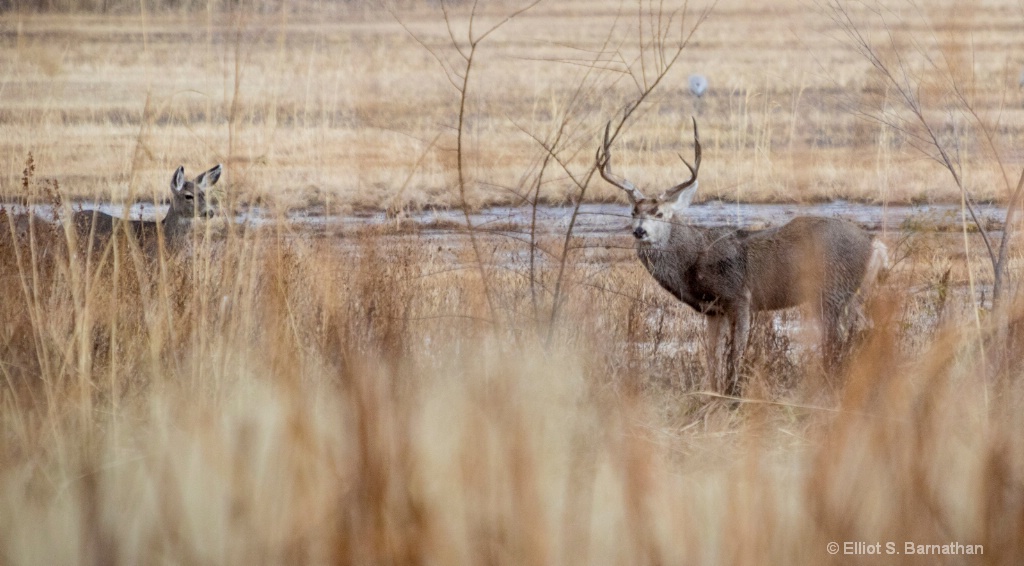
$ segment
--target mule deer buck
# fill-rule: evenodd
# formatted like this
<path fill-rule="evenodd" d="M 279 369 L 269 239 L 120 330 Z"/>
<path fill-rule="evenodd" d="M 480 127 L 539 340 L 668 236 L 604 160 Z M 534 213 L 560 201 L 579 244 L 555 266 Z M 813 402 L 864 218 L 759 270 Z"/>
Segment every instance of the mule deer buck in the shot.
<path fill-rule="evenodd" d="M 686 224 L 682 218 L 698 189 L 698 173 L 701 162 L 701 146 L 695 118 L 694 122 L 695 161 L 693 166 L 680 156 L 692 175 L 689 179 L 668 189 L 657 198 L 647 198 L 630 182 L 611 173 L 610 159 L 609 122 L 596 156 L 597 167 L 605 180 L 625 192 L 632 206 L 632 224 L 638 258 L 658 283 L 675 297 L 707 317 L 707 361 L 711 381 L 719 391 L 723 389 L 717 366 L 727 339 L 731 343 L 726 364 L 724 391 L 731 396 L 740 394 L 739 373 L 750 330 L 752 312 L 777 310 L 812 303 L 821 327 L 825 372 L 834 373 L 842 351 L 842 316 L 852 308 L 857 308 L 859 290 L 872 284 L 888 263 L 888 247 L 856 225 L 841 219 L 808 216 L 795 218 L 783 226 L 761 230 L 703 227 Z"/>
<path fill-rule="evenodd" d="M 86 242 L 86 249 L 93 249 L 93 243 L 105 243 L 120 225 L 148 252 L 155 252 L 161 234 L 167 250 L 177 251 L 185 240 L 194 219 L 212 217 L 213 211 L 207 204 L 206 191 L 219 180 L 223 167 L 219 164 L 190 181 L 186 180 L 183 166 L 179 166 L 172 176 L 170 185 L 172 196 L 170 207 L 164 218 L 160 221 L 124 220 L 99 211 L 80 211 L 73 213 L 71 220 L 73 229 L 78 240 Z"/>

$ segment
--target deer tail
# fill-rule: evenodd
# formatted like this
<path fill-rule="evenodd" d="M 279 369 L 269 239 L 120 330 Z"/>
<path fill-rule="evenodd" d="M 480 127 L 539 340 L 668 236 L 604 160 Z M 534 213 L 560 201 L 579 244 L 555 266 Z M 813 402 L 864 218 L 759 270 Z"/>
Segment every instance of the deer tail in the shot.
<path fill-rule="evenodd" d="M 890 261 L 888 247 L 880 240 L 874 239 L 872 243 L 872 248 L 865 272 L 864 278 L 860 288 L 861 294 L 867 294 L 875 284 L 881 281 L 886 277 L 891 266 Z"/>

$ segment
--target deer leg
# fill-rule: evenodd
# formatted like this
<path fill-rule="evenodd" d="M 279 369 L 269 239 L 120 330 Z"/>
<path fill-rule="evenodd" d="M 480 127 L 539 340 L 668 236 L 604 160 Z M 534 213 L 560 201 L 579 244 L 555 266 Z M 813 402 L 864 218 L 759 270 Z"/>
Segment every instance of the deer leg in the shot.
<path fill-rule="evenodd" d="M 739 372 L 742 368 L 742 359 L 748 342 L 750 329 L 750 305 L 748 300 L 740 301 L 730 316 L 732 340 L 728 366 L 728 378 L 726 395 L 740 396 Z"/>
<path fill-rule="evenodd" d="M 821 349 L 823 358 L 823 367 L 826 375 L 829 379 L 833 378 L 840 364 L 843 341 L 841 327 L 841 318 L 843 313 L 844 305 L 838 304 L 825 300 L 823 302 L 821 315 L 822 335 Z"/>
<path fill-rule="evenodd" d="M 725 331 L 727 327 L 723 323 L 723 316 L 709 315 L 706 320 L 706 357 L 708 378 L 708 382 L 711 388 L 718 391 L 722 390 L 718 377 L 719 369 L 719 363 L 722 357 L 722 349 L 725 342 Z"/>

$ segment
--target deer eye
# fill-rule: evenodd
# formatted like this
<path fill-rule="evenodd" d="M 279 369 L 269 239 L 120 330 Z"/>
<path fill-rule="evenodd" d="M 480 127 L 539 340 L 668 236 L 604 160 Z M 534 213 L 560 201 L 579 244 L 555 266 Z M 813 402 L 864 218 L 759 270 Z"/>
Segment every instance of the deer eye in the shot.
<path fill-rule="evenodd" d="M 184 196 L 185 199 L 190 201 L 194 199 L 194 197 L 192 194 L 188 193 L 187 192 Z"/>

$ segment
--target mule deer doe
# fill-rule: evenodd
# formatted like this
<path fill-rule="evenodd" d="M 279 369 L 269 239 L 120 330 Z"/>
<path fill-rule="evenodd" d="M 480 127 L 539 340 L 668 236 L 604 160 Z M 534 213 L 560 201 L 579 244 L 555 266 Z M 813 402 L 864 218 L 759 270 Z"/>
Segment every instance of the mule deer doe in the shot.
<path fill-rule="evenodd" d="M 105 242 L 110 238 L 117 226 L 123 226 L 147 252 L 154 252 L 161 233 L 167 250 L 175 251 L 181 246 L 191 227 L 192 219 L 212 217 L 214 211 L 207 205 L 206 191 L 219 180 L 223 167 L 219 164 L 190 181 L 186 181 L 183 167 L 179 166 L 174 173 L 170 184 L 172 198 L 169 210 L 162 221 L 124 220 L 99 211 L 78 211 L 73 214 L 71 220 L 73 229 L 79 241 L 85 241 L 88 249 L 92 249 L 94 242 Z"/>
<path fill-rule="evenodd" d="M 718 365 L 726 338 L 732 338 L 725 372 L 725 392 L 731 396 L 740 394 L 739 377 L 743 354 L 748 342 L 752 312 L 777 310 L 813 302 L 822 330 L 822 351 L 826 372 L 833 373 L 841 356 L 842 315 L 855 305 L 859 290 L 875 282 L 881 270 L 888 266 L 888 247 L 856 225 L 841 219 L 808 216 L 795 218 L 783 226 L 761 230 L 691 226 L 680 220 L 698 190 L 697 177 L 701 161 L 701 148 L 697 126 L 694 118 L 695 162 L 693 166 L 680 156 L 692 176 L 656 198 L 646 198 L 635 185 L 612 174 L 610 164 L 609 122 L 595 159 L 602 178 L 626 192 L 632 207 L 632 223 L 638 257 L 657 282 L 674 296 L 707 317 L 707 361 L 711 382 L 721 392 Z"/>

